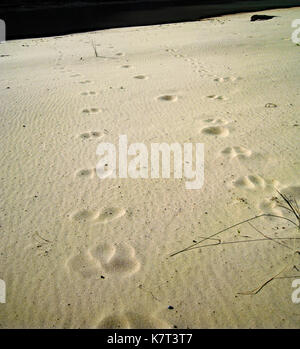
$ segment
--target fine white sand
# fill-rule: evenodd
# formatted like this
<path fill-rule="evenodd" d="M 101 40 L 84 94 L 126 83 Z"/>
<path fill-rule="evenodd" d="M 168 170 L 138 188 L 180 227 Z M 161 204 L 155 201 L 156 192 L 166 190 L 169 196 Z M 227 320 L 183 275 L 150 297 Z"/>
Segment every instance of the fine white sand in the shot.
<path fill-rule="evenodd" d="M 276 203 L 276 188 L 300 200 L 299 158 L 300 48 L 291 41 L 291 22 L 300 16 L 300 8 L 263 11 L 263 13 L 280 16 L 268 21 L 250 22 L 251 13 L 232 15 L 195 22 L 108 30 L 57 37 L 10 41 L 0 45 L 1 146 L 1 201 L 0 278 L 6 281 L 7 303 L 0 305 L 0 328 L 174 328 L 300 328 L 300 308 L 291 301 L 292 281 L 300 274 L 292 265 L 299 265 L 299 258 L 291 259 L 293 251 L 272 241 L 226 244 L 195 249 L 170 258 L 170 254 L 239 221 L 264 212 L 288 216 Z M 96 147 L 101 141 L 117 144 L 120 133 L 127 135 L 129 143 L 142 142 L 149 146 L 152 142 L 205 143 L 205 180 L 201 190 L 186 190 L 183 179 L 99 179 L 94 171 L 97 163 Z M 286 220 L 262 218 L 252 223 L 263 233 L 273 237 L 296 237 L 300 233 Z M 247 223 L 218 236 L 223 241 L 242 241 L 264 238 Z M 286 267 L 284 272 L 255 295 L 239 295 L 261 285 Z M 297 240 L 285 240 L 288 247 L 300 249 Z M 99 57 L 95 57 L 92 42 L 96 45 Z M 206 244 L 218 243 L 209 239 Z"/>

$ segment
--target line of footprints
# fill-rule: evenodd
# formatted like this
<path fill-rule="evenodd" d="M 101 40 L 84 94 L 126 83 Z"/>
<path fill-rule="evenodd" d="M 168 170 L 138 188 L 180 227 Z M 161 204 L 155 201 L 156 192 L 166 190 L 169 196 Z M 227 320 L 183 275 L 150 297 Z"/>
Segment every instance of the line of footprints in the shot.
<path fill-rule="evenodd" d="M 181 54 L 177 49 L 171 48 L 167 48 L 165 51 L 169 53 L 175 57 L 176 58 L 182 59 L 187 62 L 192 66 L 194 72 L 197 73 L 213 78 L 213 81 L 219 83 L 236 82 L 242 80 L 243 78 L 238 76 L 238 77 L 231 76 L 223 77 L 219 77 L 213 74 L 209 73 L 199 60 L 195 57 L 190 57 L 184 54 Z M 220 95 L 208 95 L 207 98 L 213 100 L 221 101 L 225 101 L 229 99 L 228 98 Z"/>
<path fill-rule="evenodd" d="M 215 82 L 221 83 L 232 82 L 238 81 L 243 79 L 240 77 L 235 77 L 231 76 L 225 77 L 218 77 L 215 75 L 208 72 L 196 58 L 191 57 L 178 53 L 176 49 L 166 49 L 167 52 L 171 53 L 174 57 L 183 59 L 191 64 L 197 72 L 204 73 L 209 76 L 213 78 Z M 166 94 L 156 97 L 157 100 L 165 102 L 174 102 L 178 100 L 178 96 Z M 82 111 L 83 114 L 93 114 L 101 112 L 101 108 L 95 107 L 85 108 Z M 227 100 L 227 98 L 223 96 L 219 95 L 210 95 L 206 97 L 209 99 L 223 101 Z M 80 93 L 83 96 L 96 96 L 98 92 L 92 91 L 84 91 Z M 150 78 L 146 75 L 141 74 L 133 76 L 133 78 L 139 80 L 146 80 Z M 84 79 L 78 82 L 83 85 L 86 85 L 94 82 L 88 79 Z M 59 67 L 61 73 L 72 73 L 71 69 L 66 71 L 64 66 Z M 124 64 L 119 67 L 126 69 L 130 69 L 134 67 L 129 64 Z M 82 74 L 77 73 L 73 73 L 70 77 L 75 78 L 82 77 Z M 122 52 L 119 52 L 114 55 L 116 56 L 123 57 L 126 55 Z M 62 56 L 60 56 L 58 60 L 58 65 L 61 65 Z M 113 57 L 104 57 L 100 56 L 103 58 L 115 58 Z"/>
<path fill-rule="evenodd" d="M 140 269 L 140 264 L 136 257 L 134 248 L 128 244 L 120 243 L 122 244 L 99 244 L 82 252 L 72 257 L 67 261 L 67 265 L 70 271 L 80 274 L 83 278 L 99 278 L 103 274 L 123 276 L 129 276 L 136 272 Z M 111 207 L 98 211 L 94 211 L 85 209 L 74 212 L 70 218 L 77 223 L 107 224 L 122 217 L 126 214 L 126 210 L 122 208 Z M 226 126 L 230 122 L 220 119 L 209 119 L 204 121 L 207 125 L 201 130 L 203 134 L 224 137 L 228 136 L 229 130 Z M 251 152 L 241 147 L 225 148 L 223 153 L 233 158 L 237 156 L 250 156 Z M 95 131 L 89 131 L 78 135 L 83 141 L 97 139 L 101 139 L 105 135 L 101 132 Z M 76 177 L 81 178 L 93 178 L 96 173 L 96 168 L 83 169 L 76 172 Z M 176 102 L 178 99 L 178 95 L 168 94 L 157 96 L 157 100 L 163 102 Z M 99 113 L 103 110 L 97 106 L 82 108 L 81 113 L 85 115 L 90 115 Z M 98 93 L 92 90 L 87 90 L 80 93 L 81 97 L 96 97 Z M 132 77 L 137 80 L 146 80 L 150 78 L 146 75 L 139 74 Z M 216 78 L 215 81 L 220 82 L 234 81 L 237 79 L 228 77 L 230 78 Z M 81 79 L 78 84 L 85 85 L 91 85 L 93 81 L 86 79 Z M 207 98 L 219 100 L 226 100 L 226 98 L 221 96 L 212 95 Z M 134 67 L 129 64 L 124 64 L 119 68 L 126 69 L 131 69 Z M 73 78 L 83 77 L 81 74 L 74 73 L 70 76 Z M 61 72 L 71 72 L 70 70 L 65 71 L 61 66 Z M 124 54 L 117 54 L 124 57 Z M 109 318 L 108 322 L 112 321 Z"/>
<path fill-rule="evenodd" d="M 105 243 L 107 244 L 99 244 L 80 253 L 72 257 L 67 261 L 66 265 L 71 272 L 79 273 L 83 278 L 101 278 L 101 274 L 108 274 L 110 277 L 114 275 L 119 276 L 128 276 L 138 271 L 140 267 L 140 263 L 135 256 L 135 249 L 128 244 L 123 243 L 117 244 Z M 122 208 L 111 207 L 96 211 L 84 209 L 76 211 L 70 215 L 70 219 L 79 224 L 85 223 L 98 224 L 107 224 L 122 217 L 126 214 L 126 210 Z M 107 132 L 89 131 L 81 134 L 78 137 L 84 141 L 96 139 L 101 139 Z M 76 177 L 82 178 L 87 177 L 92 178 L 96 172 L 96 168 L 91 169 L 83 169 L 76 172 Z M 82 114 L 95 114 L 101 112 L 101 108 L 96 107 L 82 109 Z M 93 97 L 97 96 L 97 92 L 90 90 L 79 93 L 84 97 Z M 63 67 L 59 67 L 60 73 L 72 73 L 72 71 L 67 70 Z M 91 84 L 92 80 L 82 80 L 78 83 L 85 85 Z M 133 78 L 140 80 L 149 78 L 143 75 L 138 75 Z M 81 74 L 74 73 L 70 76 L 73 78 L 81 77 Z M 61 65 L 61 54 L 56 65 Z M 112 321 L 109 319 L 103 319 L 104 323 Z M 131 65 L 124 65 L 123 68 L 131 68 Z M 118 52 L 117 56 L 124 56 Z M 125 320 L 128 321 L 128 315 Z"/>
<path fill-rule="evenodd" d="M 211 76 L 215 82 L 225 83 L 223 82 L 233 82 L 238 81 L 243 79 L 240 77 L 235 77 L 231 76 L 227 77 L 218 77 L 215 75 L 208 73 L 195 58 L 191 58 L 180 54 L 177 54 L 175 49 L 168 49 L 165 51 L 172 53 L 176 57 L 184 58 L 185 60 L 189 62 L 198 69 L 198 65 L 200 64 L 201 69 L 196 71 L 206 73 L 206 75 Z M 165 95 L 161 95 L 155 98 L 159 101 L 168 102 L 174 102 L 178 100 L 178 95 L 173 95 L 167 94 Z M 94 114 L 103 111 L 99 108 L 95 107 L 89 108 L 84 108 L 81 113 L 88 114 Z M 217 95 L 210 95 L 206 97 L 213 100 L 217 100 L 224 101 L 228 99 L 223 96 Z M 141 74 L 133 76 L 133 78 L 139 80 L 147 80 L 150 78 L 146 75 Z M 85 91 L 80 94 L 83 96 L 95 96 L 98 94 L 94 91 Z M 81 80 L 79 83 L 83 85 L 90 84 L 94 81 L 86 79 L 87 80 Z M 130 69 L 134 67 L 129 64 L 125 64 L 120 66 L 121 68 L 126 69 Z M 82 74 L 74 74 L 70 77 L 80 77 Z M 125 56 L 123 52 L 115 54 L 118 56 Z M 62 67 L 61 66 L 62 72 L 65 72 Z M 110 58 L 108 57 L 102 57 L 105 58 Z"/>

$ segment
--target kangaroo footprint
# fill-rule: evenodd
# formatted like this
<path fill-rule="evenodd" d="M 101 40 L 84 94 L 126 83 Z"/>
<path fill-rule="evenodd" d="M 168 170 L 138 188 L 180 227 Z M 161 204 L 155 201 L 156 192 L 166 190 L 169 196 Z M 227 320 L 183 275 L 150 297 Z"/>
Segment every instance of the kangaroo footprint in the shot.
<path fill-rule="evenodd" d="M 81 95 L 85 96 L 89 96 L 96 95 L 96 92 L 94 91 L 84 91 L 86 92 L 82 92 Z"/>
<path fill-rule="evenodd" d="M 207 98 L 217 100 L 226 100 L 229 98 L 223 97 L 225 96 L 215 95 L 210 95 L 208 96 L 207 97 Z"/>
<path fill-rule="evenodd" d="M 282 206 L 287 207 L 287 204 L 286 204 L 278 193 L 273 193 L 276 194 L 271 197 L 264 198 L 259 205 L 259 207 L 263 213 L 276 215 L 279 216 L 284 216 L 287 214 L 287 210 Z M 300 186 L 288 186 L 290 187 L 285 187 L 280 189 L 280 193 L 284 194 L 287 198 L 293 201 L 294 200 L 297 202 L 300 198 Z M 279 184 L 277 182 L 276 188 L 278 188 Z M 274 218 L 270 217 L 272 218 L 267 218 L 271 220 Z"/>
<path fill-rule="evenodd" d="M 101 112 L 101 109 L 93 107 L 89 109 L 86 108 L 82 110 L 82 113 L 87 114 L 93 114 Z"/>
<path fill-rule="evenodd" d="M 149 77 L 145 75 L 137 75 L 133 77 L 136 79 L 141 80 L 147 80 Z"/>
<path fill-rule="evenodd" d="M 178 100 L 178 96 L 174 95 L 164 95 L 157 97 L 158 100 L 166 102 L 174 102 Z"/>
<path fill-rule="evenodd" d="M 105 244 L 99 245 L 94 248 L 90 252 L 94 259 L 99 260 L 104 271 L 109 274 L 132 274 L 138 271 L 140 267 L 140 264 L 136 258 L 135 253 L 135 249 L 131 246 L 127 244 L 123 243 L 117 245 L 109 244 Z"/>
<path fill-rule="evenodd" d="M 201 132 L 208 135 L 218 136 L 225 137 L 229 135 L 229 130 L 227 128 L 220 126 L 210 126 L 212 127 L 207 127 L 203 128 Z"/>
<path fill-rule="evenodd" d="M 76 211 L 71 215 L 71 219 L 80 223 L 84 223 L 88 222 L 106 224 L 111 222 L 125 215 L 126 211 L 124 208 L 110 207 L 109 208 L 105 208 L 100 211 L 94 211 L 85 209 Z"/>
<path fill-rule="evenodd" d="M 89 80 L 83 80 L 85 81 L 81 81 L 78 83 L 83 84 L 87 84 L 92 82 Z"/>
<path fill-rule="evenodd" d="M 266 180 L 262 177 L 258 175 L 247 175 L 249 176 L 245 176 L 241 177 L 235 181 L 233 182 L 234 186 L 242 189 L 251 190 L 259 190 L 264 189 L 273 191 L 273 190 L 279 186 L 279 182 L 275 180 Z"/>
<path fill-rule="evenodd" d="M 76 172 L 75 176 L 81 178 L 93 178 L 96 173 L 96 169 L 94 168 L 92 169 L 82 169 Z"/>
<path fill-rule="evenodd" d="M 206 124 L 221 125 L 226 125 L 230 122 L 226 120 L 221 118 L 216 119 L 210 118 L 209 119 L 205 119 L 204 122 Z"/>
<path fill-rule="evenodd" d="M 259 207 L 263 213 L 269 214 L 280 215 L 283 213 L 281 208 L 278 205 L 278 201 L 273 198 L 265 198 L 259 205 Z"/>
<path fill-rule="evenodd" d="M 243 159 L 250 157 L 252 155 L 252 151 L 244 147 L 240 146 L 234 146 L 232 147 L 227 147 L 221 152 L 224 156 L 228 156 L 230 159 L 237 158 L 235 157 Z"/>
<path fill-rule="evenodd" d="M 214 81 L 219 82 L 229 82 L 229 81 L 233 82 L 238 80 L 242 80 L 242 78 L 240 77 L 221 77 L 219 78 L 215 78 Z"/>
<path fill-rule="evenodd" d="M 208 119 L 204 120 L 204 123 L 212 126 L 203 127 L 201 130 L 202 133 L 208 135 L 223 137 L 225 137 L 229 135 L 229 129 L 226 127 L 224 126 L 226 125 L 230 122 L 228 121 L 220 118 L 218 119 Z"/>
<path fill-rule="evenodd" d="M 103 133 L 96 131 L 89 131 L 91 132 L 86 132 L 79 135 L 80 138 L 85 139 L 97 138 L 101 138 L 105 135 Z"/>
<path fill-rule="evenodd" d="M 97 245 L 95 248 L 89 249 L 82 253 L 70 258 L 70 259 L 67 263 L 70 271 L 78 273 L 85 278 L 94 278 L 103 276 L 103 274 L 113 276 L 113 275 L 120 276 L 127 276 L 131 275 L 139 270 L 140 264 L 135 255 L 135 249 L 129 245 L 124 243 L 112 245 L 108 243 Z"/>

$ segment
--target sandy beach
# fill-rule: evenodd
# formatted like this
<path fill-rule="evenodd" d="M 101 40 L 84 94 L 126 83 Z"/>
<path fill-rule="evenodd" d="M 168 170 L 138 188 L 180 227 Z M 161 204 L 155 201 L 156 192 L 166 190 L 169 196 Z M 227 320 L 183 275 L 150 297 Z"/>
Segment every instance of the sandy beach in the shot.
<path fill-rule="evenodd" d="M 6 282 L 6 304 L 0 304 L 0 328 L 300 328 L 300 305 L 292 302 L 292 281 L 300 276 L 300 255 L 293 252 L 300 249 L 299 230 L 288 220 L 264 217 L 231 229 L 191 250 L 172 256 L 172 254 L 240 221 L 265 213 L 294 218 L 277 202 L 280 198 L 276 189 L 300 202 L 299 154 L 300 108 L 300 47 L 291 41 L 293 19 L 300 18 L 300 7 L 222 16 L 194 22 L 114 29 L 62 36 L 8 41 L 0 45 L 1 191 L 0 278 Z M 100 142 L 118 143 L 119 135 L 127 135 L 129 143 L 203 143 L 205 151 L 204 184 L 200 190 L 186 190 L 185 179 L 97 178 L 96 167 L 100 157 L 95 153 Z M 270 20 L 250 22 L 253 13 L 277 16 Z M 255 295 L 242 294 L 254 289 L 279 274 Z M 261 232 L 274 239 L 287 238 L 283 240 L 262 240 Z"/>

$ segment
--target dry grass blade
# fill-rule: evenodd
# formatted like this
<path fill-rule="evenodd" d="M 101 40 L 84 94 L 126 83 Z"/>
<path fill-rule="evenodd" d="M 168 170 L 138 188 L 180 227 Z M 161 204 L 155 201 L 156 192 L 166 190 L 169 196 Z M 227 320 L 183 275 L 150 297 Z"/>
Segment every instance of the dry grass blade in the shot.
<path fill-rule="evenodd" d="M 226 241 L 218 243 L 210 244 L 203 245 L 191 248 L 190 249 L 190 250 L 203 248 L 206 247 L 210 247 L 219 245 L 219 246 L 223 245 L 234 244 L 244 243 L 259 242 L 266 242 L 270 241 L 270 237 L 265 237 L 267 238 L 255 239 L 246 240 L 230 241 Z M 271 240 L 275 242 L 278 242 L 275 240 L 300 240 L 300 236 L 299 238 L 291 237 L 275 237 L 277 238 L 272 238 Z M 285 245 L 282 246 L 290 248 L 289 247 Z"/>
<path fill-rule="evenodd" d="M 288 198 L 288 197 L 276 189 L 276 190 L 281 197 L 286 203 L 290 209 L 297 219 L 298 221 L 298 225 L 300 228 L 300 215 L 297 203 L 295 199 L 293 200 L 296 202 L 296 206 L 294 207 L 293 201 L 289 199 Z"/>
<path fill-rule="evenodd" d="M 293 256 L 299 254 L 300 256 L 300 251 L 290 247 L 285 242 L 276 241 L 279 240 L 294 240 L 294 242 L 300 238 L 290 237 L 279 237 L 273 238 L 265 234 L 256 228 L 251 222 L 259 218 L 264 217 L 271 217 L 286 220 L 292 224 L 300 230 L 300 212 L 298 204 L 295 199 L 290 199 L 285 195 L 276 189 L 276 190 L 285 203 L 287 205 L 282 205 L 277 200 L 278 206 L 285 209 L 297 219 L 297 223 L 288 217 L 271 214 L 264 214 L 258 215 L 237 223 L 231 226 L 221 230 L 185 248 L 170 255 L 172 257 L 184 252 L 186 252 L 195 249 L 219 245 L 239 243 L 245 242 L 247 243 L 257 241 L 271 241 L 278 244 L 283 247 L 287 248 L 293 251 Z M 209 240 L 218 240 L 214 238 L 224 232 L 241 225 L 247 223 L 257 232 L 265 238 L 263 239 L 241 240 L 238 241 L 222 242 L 219 238 L 217 243 L 203 245 L 199 246 L 202 242 Z M 237 294 L 244 295 L 254 295 L 258 293 L 268 284 L 275 279 L 289 267 L 291 266 L 291 262 L 278 273 L 270 278 L 258 287 L 250 291 L 246 292 L 241 292 Z M 298 271 L 299 269 L 294 265 L 293 267 Z"/>
<path fill-rule="evenodd" d="M 252 224 L 249 221 L 248 224 L 257 232 L 269 240 L 274 242 L 280 245 L 289 249 L 293 250 L 293 249 L 285 244 L 278 241 L 277 242 L 275 238 L 272 238 L 268 236 L 259 230 Z"/>
<path fill-rule="evenodd" d="M 186 252 L 192 249 L 197 245 L 218 235 L 233 228 L 249 222 L 262 217 L 271 217 L 283 219 L 290 222 L 291 223 L 297 227 L 298 227 L 298 224 L 297 224 L 289 218 L 282 216 L 270 214 L 260 214 L 262 215 L 255 216 L 235 224 L 231 226 L 221 230 L 205 238 L 198 242 L 172 254 L 169 256 L 171 257 L 175 256 L 181 253 Z"/>
<path fill-rule="evenodd" d="M 246 292 L 240 292 L 237 294 L 242 295 L 253 295 L 257 294 L 268 284 L 275 279 L 289 267 L 289 265 L 287 265 L 278 273 L 269 279 L 261 285 L 253 290 Z"/>

